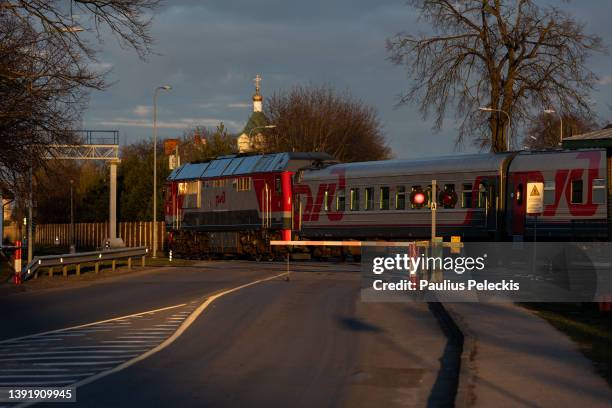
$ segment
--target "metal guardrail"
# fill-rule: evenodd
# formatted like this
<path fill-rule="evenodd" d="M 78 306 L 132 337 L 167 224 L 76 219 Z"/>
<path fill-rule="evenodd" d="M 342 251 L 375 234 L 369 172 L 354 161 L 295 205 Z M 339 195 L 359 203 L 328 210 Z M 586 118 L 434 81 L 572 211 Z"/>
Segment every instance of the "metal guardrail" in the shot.
<path fill-rule="evenodd" d="M 112 261 L 112 270 L 116 270 L 116 261 L 120 259 L 128 259 L 128 269 L 132 267 L 132 258 L 138 257 L 142 258 L 142 266 L 145 266 L 145 257 L 148 253 L 148 247 L 133 247 L 131 248 L 124 248 L 96 251 L 68 254 L 34 257 L 32 261 L 28 264 L 22 272 L 21 276 L 24 281 L 29 279 L 34 276 L 37 277 L 41 268 L 48 268 L 49 276 L 52 276 L 56 267 L 60 267 L 64 276 L 67 276 L 68 266 L 72 265 L 76 265 L 76 272 L 79 276 L 81 264 L 90 263 L 94 263 L 95 271 L 98 274 L 101 262 L 108 261 Z"/>

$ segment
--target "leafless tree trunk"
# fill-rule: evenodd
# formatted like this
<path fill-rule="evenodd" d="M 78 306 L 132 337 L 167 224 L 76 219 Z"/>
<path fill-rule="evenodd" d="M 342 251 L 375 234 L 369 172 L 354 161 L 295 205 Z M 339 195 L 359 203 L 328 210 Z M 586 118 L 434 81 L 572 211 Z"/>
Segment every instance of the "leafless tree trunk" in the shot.
<path fill-rule="evenodd" d="M 496 152 L 506 150 L 506 136 L 503 130 L 509 127 L 514 133 L 545 109 L 553 105 L 565 113 L 573 112 L 581 116 L 590 116 L 592 112 L 588 97 L 597 79 L 588 67 L 587 58 L 594 52 L 607 51 L 599 37 L 585 33 L 583 25 L 576 22 L 568 13 L 551 6 L 539 7 L 534 0 L 409 0 L 409 4 L 416 8 L 422 20 L 431 23 L 433 34 L 414 35 L 401 32 L 386 43 L 393 62 L 406 67 L 413 84 L 401 97 L 400 103 L 416 102 L 425 118 L 433 111 L 436 129 L 441 128 L 448 108 L 454 106 L 456 119 L 460 120 L 458 145 L 467 135 L 483 148 L 487 147 Z M 480 106 L 496 110 L 486 114 L 479 110 Z M 497 111 L 506 112 L 511 119 L 509 124 L 505 114 Z"/>
<path fill-rule="evenodd" d="M 98 35 L 103 28 L 109 29 L 126 45 L 134 49 L 142 58 L 149 52 L 152 40 L 149 33 L 150 13 L 158 4 L 158 0 L 0 0 L 0 143 L 0 188 L 16 191 L 18 184 L 17 179 L 32 167 L 41 166 L 49 144 L 75 143 L 74 124 L 78 121 L 87 101 L 87 92 L 92 89 L 104 89 L 106 85 L 104 79 L 106 72 L 95 68 L 96 52 L 85 38 L 84 32 L 92 32 Z"/>

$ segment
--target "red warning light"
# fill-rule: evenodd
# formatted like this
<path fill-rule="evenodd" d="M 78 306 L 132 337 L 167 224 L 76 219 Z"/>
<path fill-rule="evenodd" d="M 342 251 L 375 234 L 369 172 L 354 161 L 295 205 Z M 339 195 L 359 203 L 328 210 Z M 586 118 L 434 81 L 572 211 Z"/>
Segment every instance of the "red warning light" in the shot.
<path fill-rule="evenodd" d="M 425 201 L 425 196 L 423 193 L 419 192 L 414 195 L 414 199 L 413 200 L 415 204 L 423 204 Z"/>
<path fill-rule="evenodd" d="M 425 194 L 422 190 L 418 189 L 419 190 L 414 190 L 411 192 L 410 199 L 413 208 L 422 208 L 426 202 L 427 199 Z"/>

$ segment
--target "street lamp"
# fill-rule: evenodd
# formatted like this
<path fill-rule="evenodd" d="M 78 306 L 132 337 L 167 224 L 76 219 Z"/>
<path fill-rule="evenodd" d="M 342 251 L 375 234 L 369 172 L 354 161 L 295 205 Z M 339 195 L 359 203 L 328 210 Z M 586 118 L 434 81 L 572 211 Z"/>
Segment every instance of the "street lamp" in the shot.
<path fill-rule="evenodd" d="M 164 85 L 156 88 L 154 92 L 153 105 L 153 240 L 152 257 L 156 259 L 157 243 L 157 172 L 156 168 L 157 146 L 157 99 L 159 91 L 163 90 L 168 91 L 172 89 L 170 85 Z"/>
<path fill-rule="evenodd" d="M 252 128 L 249 132 L 249 142 L 250 142 L 253 131 L 259 129 L 272 129 L 278 127 L 275 125 L 266 125 L 264 126 L 260 126 Z"/>
<path fill-rule="evenodd" d="M 70 247 L 69 252 L 71 253 L 75 253 L 74 227 L 74 213 L 73 194 L 73 190 L 74 180 L 71 179 L 70 182 Z"/>
<path fill-rule="evenodd" d="M 500 109 L 496 109 L 489 107 L 480 107 L 479 109 L 480 111 L 491 112 L 498 112 L 503 113 L 507 116 L 508 122 L 506 135 L 507 139 L 507 151 L 510 151 L 510 118 L 509 114 L 505 111 Z"/>
<path fill-rule="evenodd" d="M 562 143 L 563 137 L 563 126 L 562 117 L 559 113 L 552 109 L 546 109 L 545 108 L 544 113 L 549 114 L 557 114 L 558 118 L 559 116 L 560 124 L 560 140 L 559 145 L 563 144 Z"/>

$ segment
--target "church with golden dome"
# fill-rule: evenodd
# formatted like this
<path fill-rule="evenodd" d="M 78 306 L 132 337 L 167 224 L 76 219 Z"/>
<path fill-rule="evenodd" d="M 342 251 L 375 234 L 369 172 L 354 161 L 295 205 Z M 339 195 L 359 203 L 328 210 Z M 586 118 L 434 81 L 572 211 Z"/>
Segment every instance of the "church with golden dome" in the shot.
<path fill-rule="evenodd" d="M 262 151 L 265 143 L 263 131 L 269 126 L 268 121 L 263 112 L 263 98 L 260 91 L 261 77 L 258 73 L 254 79 L 255 85 L 255 93 L 252 98 L 253 106 L 253 110 L 241 134 L 237 139 L 237 147 L 239 153 L 244 153 Z"/>

